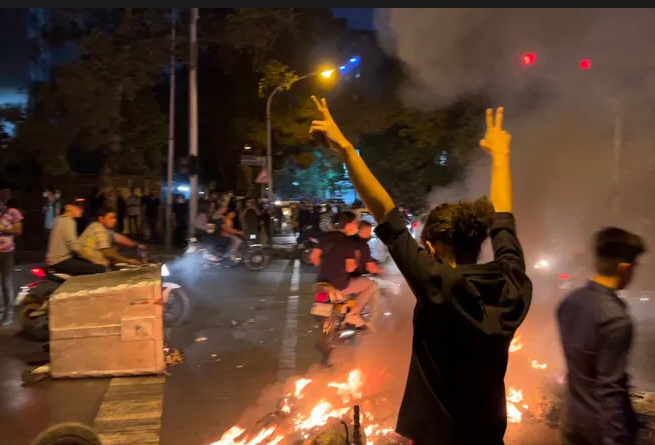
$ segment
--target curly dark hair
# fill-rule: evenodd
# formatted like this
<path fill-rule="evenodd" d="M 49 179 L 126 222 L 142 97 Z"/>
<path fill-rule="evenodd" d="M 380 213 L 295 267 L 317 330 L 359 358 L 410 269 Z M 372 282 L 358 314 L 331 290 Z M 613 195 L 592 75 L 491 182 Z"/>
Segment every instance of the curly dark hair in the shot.
<path fill-rule="evenodd" d="M 430 211 L 421 234 L 421 240 L 424 244 L 429 241 L 432 245 L 438 241 L 452 250 L 451 254 L 457 264 L 468 264 L 476 262 L 480 254 L 482 244 L 488 236 L 488 232 L 495 216 L 493 205 L 485 196 L 472 201 L 460 201 L 456 203 L 444 203 Z"/>

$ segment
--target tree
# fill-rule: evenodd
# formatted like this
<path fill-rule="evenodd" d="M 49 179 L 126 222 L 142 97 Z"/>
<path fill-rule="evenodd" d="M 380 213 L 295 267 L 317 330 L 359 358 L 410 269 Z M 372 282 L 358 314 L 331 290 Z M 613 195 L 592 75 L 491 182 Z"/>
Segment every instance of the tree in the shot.
<path fill-rule="evenodd" d="M 168 10 L 145 8 L 108 8 L 74 9 L 61 8 L 52 10 L 52 22 L 49 28 L 42 30 L 43 36 L 53 50 L 73 42 L 79 50 L 79 60 L 54 67 L 50 84 L 35 85 L 32 92 L 33 104 L 25 120 L 18 128 L 16 144 L 31 152 L 49 154 L 43 165 L 49 174 L 63 174 L 69 170 L 67 155 L 70 146 L 78 146 L 85 150 L 98 152 L 106 168 L 132 173 L 136 172 L 158 174 L 161 169 L 161 154 L 166 142 L 165 117 L 153 99 L 153 90 L 170 59 L 170 18 Z"/>
<path fill-rule="evenodd" d="M 277 193 L 283 198 L 322 197 L 333 195 L 340 189 L 340 183 L 345 179 L 343 165 L 340 160 L 330 153 L 323 151 L 306 151 L 286 160 L 282 167 L 276 172 L 274 181 Z"/>

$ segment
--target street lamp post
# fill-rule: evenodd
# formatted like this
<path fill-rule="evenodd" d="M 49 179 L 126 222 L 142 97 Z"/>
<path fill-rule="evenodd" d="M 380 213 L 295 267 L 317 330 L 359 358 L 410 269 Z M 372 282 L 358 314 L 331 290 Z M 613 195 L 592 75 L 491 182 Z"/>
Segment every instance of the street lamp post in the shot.
<path fill-rule="evenodd" d="M 165 244 L 166 252 L 170 252 L 172 242 L 172 216 L 173 194 L 172 188 L 173 184 L 175 137 L 175 122 L 176 66 L 176 11 L 173 7 L 172 12 L 171 39 L 170 74 L 169 119 L 169 133 L 168 148 L 167 171 L 167 186 L 165 219 Z"/>
<path fill-rule="evenodd" d="M 198 166 L 197 162 L 198 150 L 198 109 L 197 86 L 198 47 L 197 40 L 197 24 L 199 13 L 198 8 L 191 8 L 190 21 L 190 51 L 189 74 L 189 160 L 191 164 L 190 181 L 189 222 L 188 232 L 190 238 L 193 234 L 198 202 L 198 181 L 197 170 Z"/>
<path fill-rule="evenodd" d="M 270 207 L 274 202 L 273 183 L 272 148 L 272 101 L 274 96 L 280 91 L 286 88 L 288 89 L 297 82 L 319 74 L 325 78 L 330 78 L 335 70 L 327 70 L 319 73 L 318 71 L 304 75 L 294 80 L 290 84 L 284 85 L 280 85 L 273 90 L 268 97 L 266 105 L 266 133 L 267 141 L 266 162 L 266 166 L 268 177 L 268 201 Z M 270 221 L 271 227 L 271 237 L 273 233 L 273 221 L 272 217 Z"/>

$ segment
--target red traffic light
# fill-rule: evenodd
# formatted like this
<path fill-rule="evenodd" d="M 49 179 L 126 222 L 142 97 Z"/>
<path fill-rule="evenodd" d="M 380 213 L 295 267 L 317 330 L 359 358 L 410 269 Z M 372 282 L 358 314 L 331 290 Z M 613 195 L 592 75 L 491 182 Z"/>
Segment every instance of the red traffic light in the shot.
<path fill-rule="evenodd" d="M 592 66 L 592 61 L 589 59 L 584 59 L 580 61 L 579 65 L 580 69 L 585 70 L 590 69 Z"/>
<path fill-rule="evenodd" d="M 522 58 L 522 61 L 524 65 L 530 65 L 534 63 L 535 61 L 535 55 L 532 53 L 527 53 L 529 54 L 525 54 Z"/>

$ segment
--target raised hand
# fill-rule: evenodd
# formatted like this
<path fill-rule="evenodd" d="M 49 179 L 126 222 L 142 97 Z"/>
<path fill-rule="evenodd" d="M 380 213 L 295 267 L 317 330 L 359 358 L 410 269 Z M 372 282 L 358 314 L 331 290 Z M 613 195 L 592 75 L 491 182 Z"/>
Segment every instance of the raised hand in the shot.
<path fill-rule="evenodd" d="M 492 109 L 486 109 L 486 131 L 484 137 L 480 142 L 480 145 L 482 149 L 494 157 L 508 155 L 511 138 L 510 134 L 502 128 L 503 115 L 504 109 L 501 107 L 496 110 L 495 117 Z"/>
<path fill-rule="evenodd" d="M 331 116 L 326 100 L 324 98 L 319 101 L 314 95 L 311 98 L 320 114 L 321 114 L 322 120 L 316 120 L 312 122 L 309 131 L 311 137 L 317 133 L 322 134 L 330 146 L 330 148 L 340 154 L 347 148 L 351 146 L 350 142 L 345 137 Z"/>

